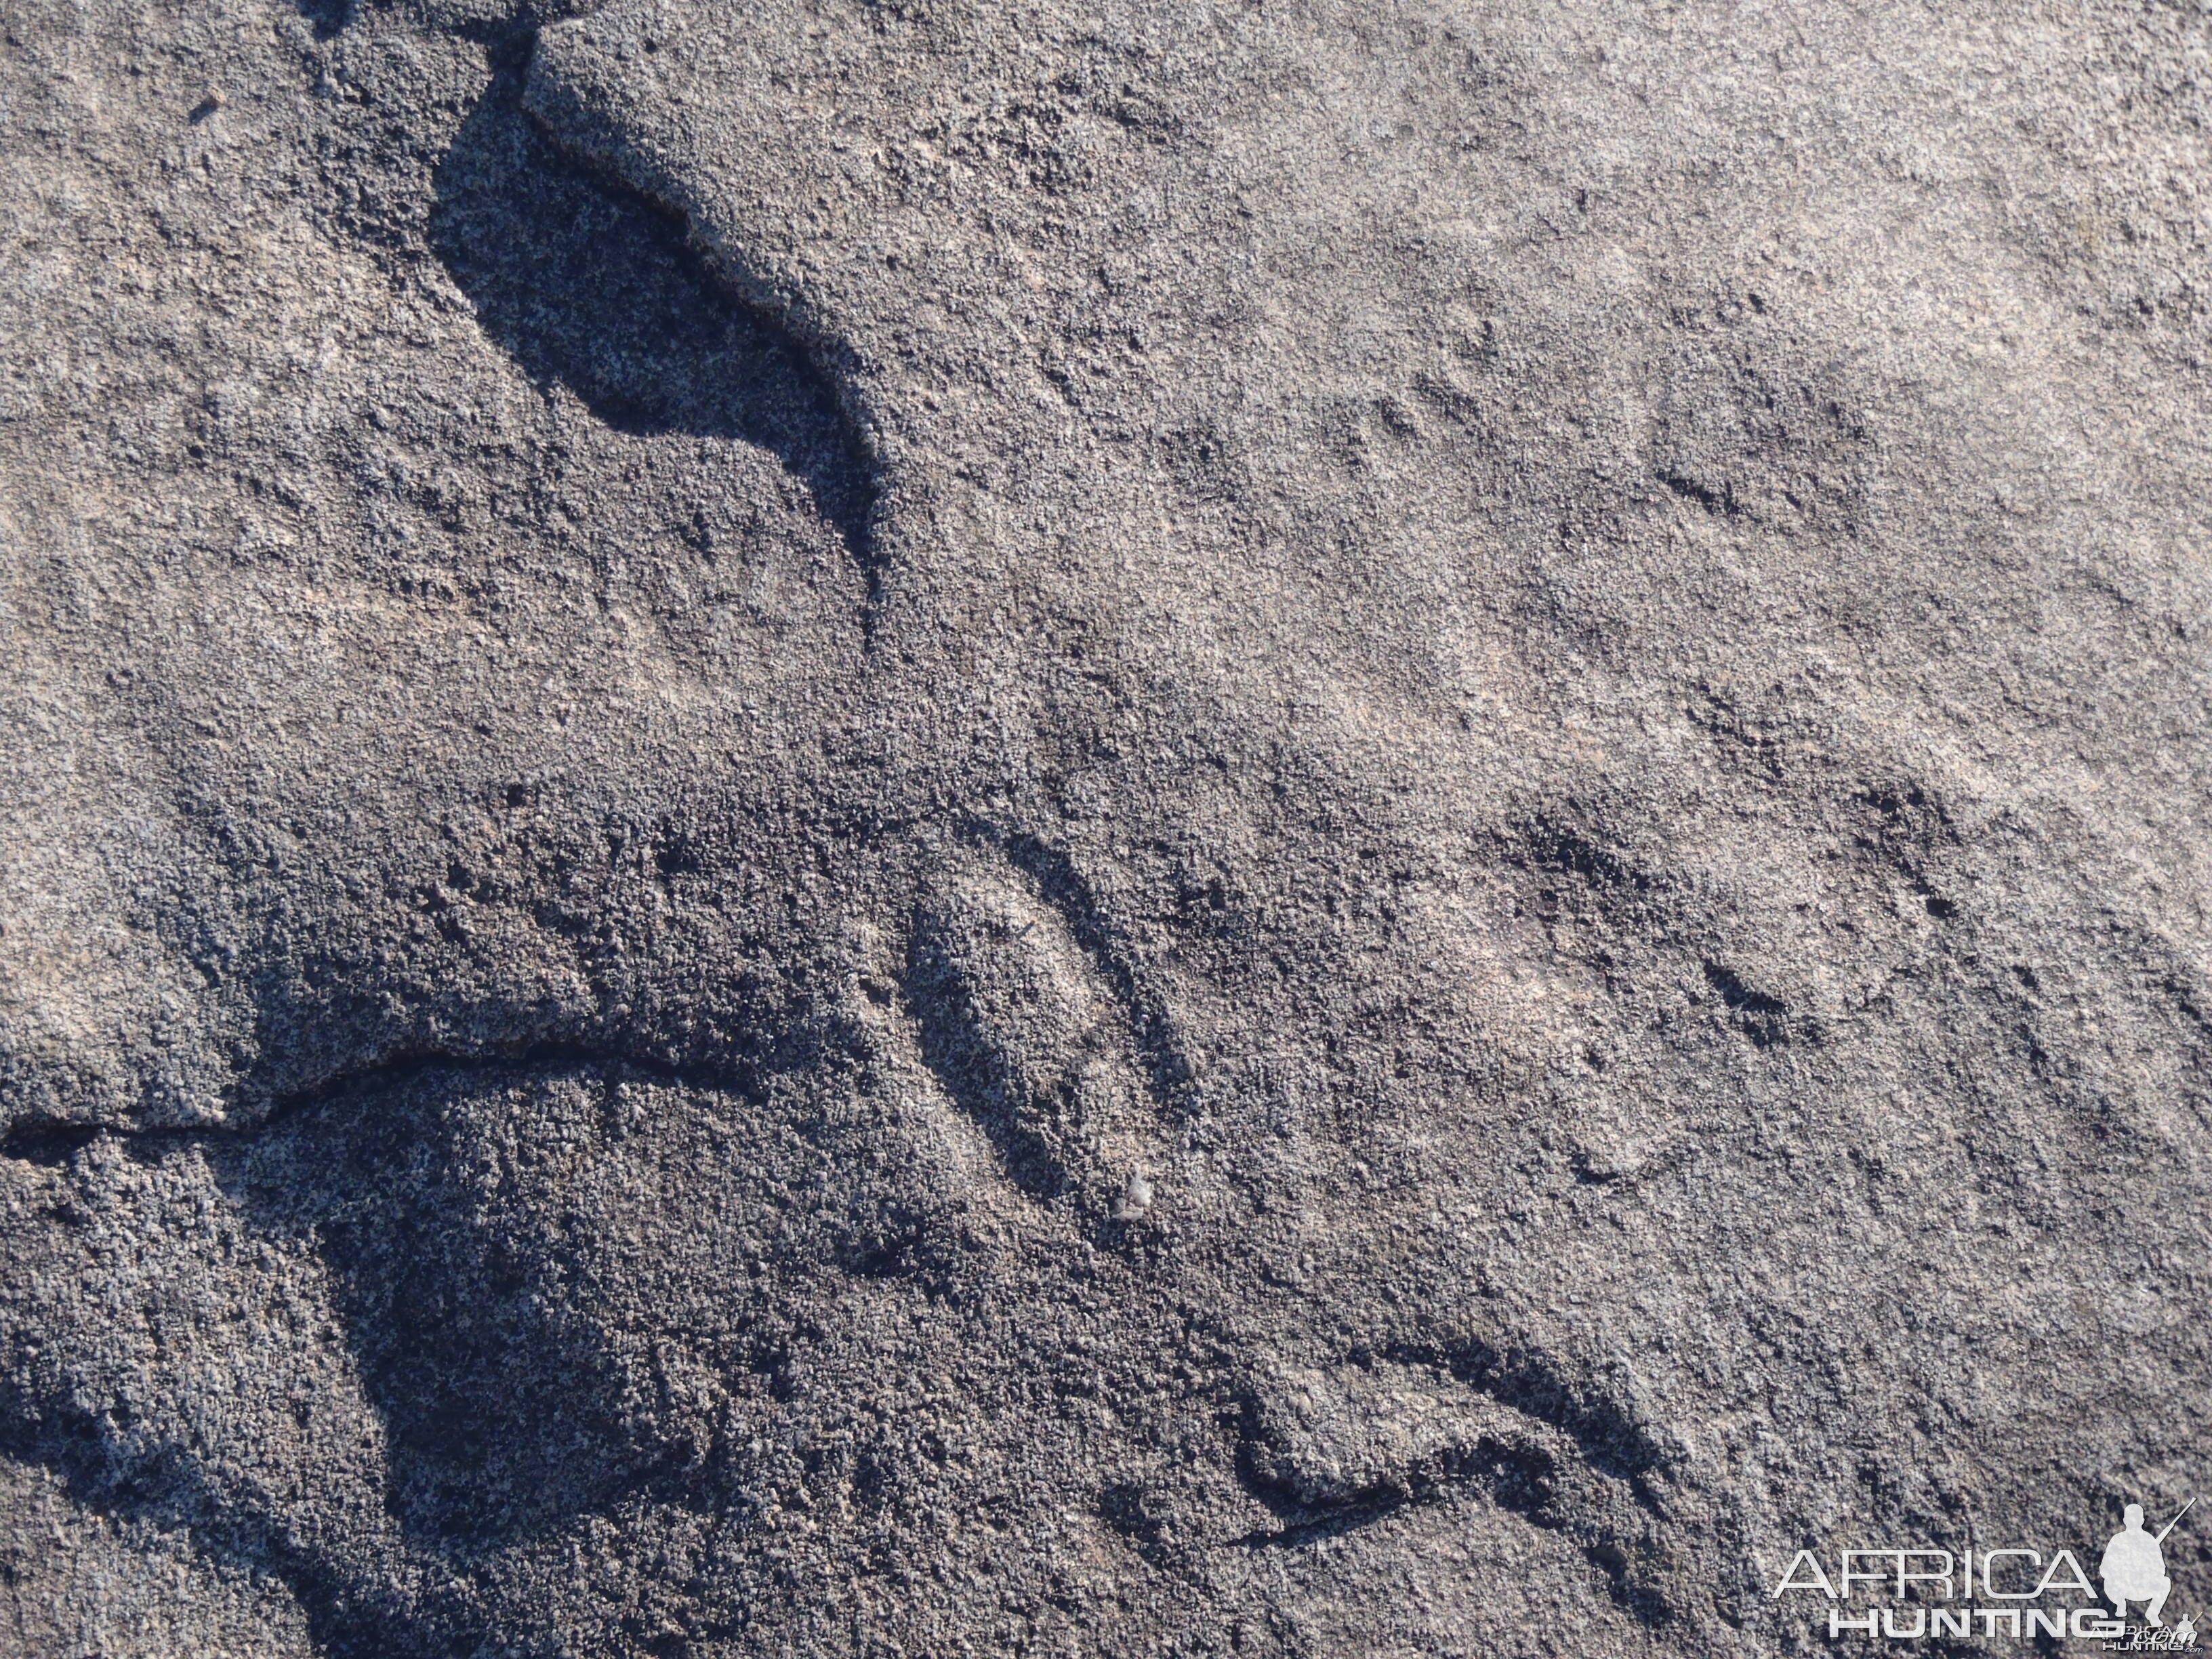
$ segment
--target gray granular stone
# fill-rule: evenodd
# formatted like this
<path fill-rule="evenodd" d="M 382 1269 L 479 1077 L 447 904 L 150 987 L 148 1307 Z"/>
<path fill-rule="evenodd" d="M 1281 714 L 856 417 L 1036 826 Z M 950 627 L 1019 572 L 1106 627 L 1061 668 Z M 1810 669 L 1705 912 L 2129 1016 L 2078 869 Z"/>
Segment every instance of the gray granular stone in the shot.
<path fill-rule="evenodd" d="M 1803 1549 L 2100 1549 L 2130 1502 L 2162 1524 L 2212 1480 L 2212 16 L 2179 3 L 1019 4 L 456 0 L 10 0 L 0 14 L 0 1640 L 33 1656 L 1744 1655 L 1899 1650 L 1826 1632 L 1825 1598 L 1772 1593 Z M 2165 1539 L 2172 1619 L 2212 1607 L 2202 1509 Z"/>

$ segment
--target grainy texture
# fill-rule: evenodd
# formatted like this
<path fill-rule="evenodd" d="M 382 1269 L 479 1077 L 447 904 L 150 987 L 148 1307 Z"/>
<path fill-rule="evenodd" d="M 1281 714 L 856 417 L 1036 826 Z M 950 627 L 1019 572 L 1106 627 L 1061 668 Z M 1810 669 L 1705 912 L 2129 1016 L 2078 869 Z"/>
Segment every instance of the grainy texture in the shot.
<path fill-rule="evenodd" d="M 1012 5 L 616 2 L 584 16 L 488 0 L 3 0 L 0 322 L 0 1638 L 33 1655 L 1762 1654 L 1832 1648 L 1768 1593 L 1798 1548 L 2104 1536 L 2130 1500 L 2166 1516 L 2212 1482 L 2208 483 L 2212 43 L 2203 9 L 2171 3 Z M 2212 1554 L 2186 1527 L 2166 1541 L 2179 1613 L 2212 1593 Z"/>

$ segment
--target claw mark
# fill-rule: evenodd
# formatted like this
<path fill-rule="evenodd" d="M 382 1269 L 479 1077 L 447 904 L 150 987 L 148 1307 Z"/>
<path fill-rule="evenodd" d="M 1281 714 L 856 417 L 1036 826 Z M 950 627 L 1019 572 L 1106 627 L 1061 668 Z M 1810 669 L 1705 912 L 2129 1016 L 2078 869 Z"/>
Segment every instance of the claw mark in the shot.
<path fill-rule="evenodd" d="M 1078 943 L 1066 919 L 1010 869 L 962 872 L 925 898 L 917 920 L 904 989 L 919 1024 L 924 1060 L 953 1100 L 988 1135 L 1012 1182 L 1040 1203 L 1072 1194 L 1085 1212 L 1133 1220 L 1152 1206 L 1152 1185 L 1139 1172 L 1146 1159 L 1148 1102 L 1128 1061 L 1118 1004 Z M 1132 1207 L 1140 1182 L 1145 1203 Z"/>
<path fill-rule="evenodd" d="M 969 830 L 978 844 L 1000 854 L 1032 883 L 1047 902 L 1065 920 L 1068 936 L 1088 961 L 1092 975 L 1119 1005 L 1122 1022 L 1129 1030 L 1140 1076 L 1151 1096 L 1155 1112 L 1165 1121 L 1178 1119 L 1189 1096 L 1192 1079 L 1188 1063 L 1172 1040 L 1164 1011 L 1141 994 L 1130 972 L 1111 948 L 1110 932 L 1093 892 L 1064 854 L 1027 835 L 1000 838 L 986 826 L 975 823 Z"/>
<path fill-rule="evenodd" d="M 1370 1525 L 1410 1505 L 1443 1501 L 1455 1492 L 1476 1488 L 1541 1527 L 1565 1533 L 1607 1576 L 1613 1597 L 1647 1625 L 1666 1622 L 1673 1610 L 1655 1585 L 1666 1556 L 1646 1481 L 1658 1455 L 1616 1410 L 1575 1404 L 1568 1390 L 1473 1349 L 1455 1355 L 1406 1350 L 1360 1364 L 1280 1373 L 1244 1401 L 1240 1475 L 1249 1492 L 1274 1512 L 1281 1524 L 1237 1540 L 1250 1548 L 1297 1548 Z"/>

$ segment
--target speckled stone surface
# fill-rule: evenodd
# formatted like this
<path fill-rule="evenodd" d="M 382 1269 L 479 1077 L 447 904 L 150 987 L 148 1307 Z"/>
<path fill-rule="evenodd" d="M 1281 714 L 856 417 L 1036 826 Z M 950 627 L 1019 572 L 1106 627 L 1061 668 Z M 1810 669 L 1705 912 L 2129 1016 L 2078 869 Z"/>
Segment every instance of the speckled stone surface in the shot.
<path fill-rule="evenodd" d="M 1006 6 L 617 1 L 585 15 L 501 1 L 7 0 L 0 50 L 0 1643 L 32 1655 L 1738 1655 L 1854 1650 L 1772 1589 L 1800 1549 L 2104 1540 L 2130 1501 L 2165 1517 L 2211 1483 L 2208 477 L 2212 17 L 2179 3 Z M 2212 1555 L 2186 1522 L 2165 1544 L 2178 1615 L 2212 1598 Z"/>

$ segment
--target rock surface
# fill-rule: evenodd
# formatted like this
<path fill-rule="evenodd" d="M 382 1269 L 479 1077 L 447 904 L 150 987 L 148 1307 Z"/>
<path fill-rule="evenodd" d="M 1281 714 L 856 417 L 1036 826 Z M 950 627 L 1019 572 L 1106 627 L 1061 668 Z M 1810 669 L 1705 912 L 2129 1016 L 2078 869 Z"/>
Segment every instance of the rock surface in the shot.
<path fill-rule="evenodd" d="M 1998 4 L 1003 5 L 617 0 L 586 15 L 495 0 L 14 0 L 0 15 L 0 1635 L 30 1654 L 1754 1654 L 1841 1650 L 1769 1593 L 1798 1549 L 2105 1537 L 2125 1501 L 2166 1516 L 2212 1482 L 2212 925 L 2210 34 L 2203 9 L 2158 0 Z M 2212 1553 L 2185 1527 L 2166 1542 L 2179 1613 L 2212 1593 Z"/>

